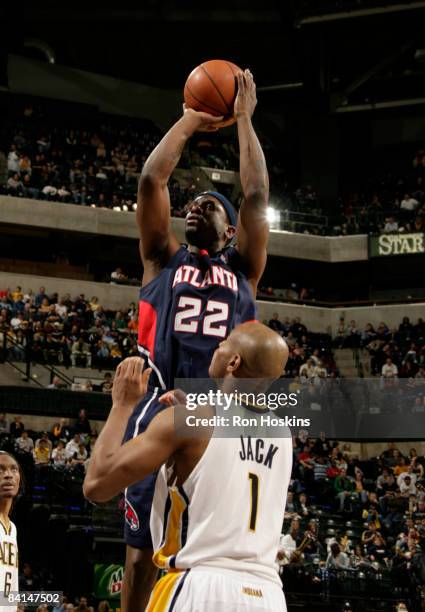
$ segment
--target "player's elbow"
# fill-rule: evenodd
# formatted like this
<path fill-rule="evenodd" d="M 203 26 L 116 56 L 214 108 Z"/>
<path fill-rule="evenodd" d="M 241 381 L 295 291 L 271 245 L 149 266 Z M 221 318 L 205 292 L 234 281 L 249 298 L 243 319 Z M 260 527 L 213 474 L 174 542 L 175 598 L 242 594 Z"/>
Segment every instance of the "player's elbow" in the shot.
<path fill-rule="evenodd" d="M 107 494 L 105 490 L 101 479 L 97 478 L 88 478 L 86 477 L 83 484 L 83 493 L 85 498 L 91 502 L 96 503 L 101 503 L 109 501 L 110 497 Z"/>
<path fill-rule="evenodd" d="M 246 203 L 250 205 L 261 206 L 267 207 L 269 191 L 265 184 L 258 184 L 256 185 L 244 190 L 244 198 Z"/>
<path fill-rule="evenodd" d="M 158 169 L 153 168 L 146 164 L 143 169 L 139 181 L 138 189 L 141 196 L 145 193 L 149 193 L 155 189 L 159 187 L 161 188 L 167 185 L 168 177 L 163 176 L 163 173 Z"/>

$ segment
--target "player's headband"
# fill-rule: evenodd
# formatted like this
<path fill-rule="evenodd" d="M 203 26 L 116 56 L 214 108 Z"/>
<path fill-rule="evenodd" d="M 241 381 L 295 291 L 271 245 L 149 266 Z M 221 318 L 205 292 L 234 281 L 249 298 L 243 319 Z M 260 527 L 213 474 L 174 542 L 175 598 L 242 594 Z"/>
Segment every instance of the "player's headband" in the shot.
<path fill-rule="evenodd" d="M 233 205 L 225 196 L 218 192 L 214 191 L 206 191 L 197 195 L 195 199 L 202 196 L 210 196 L 214 197 L 219 200 L 225 209 L 227 214 L 229 218 L 230 224 L 236 228 L 237 222 L 237 213 Z"/>

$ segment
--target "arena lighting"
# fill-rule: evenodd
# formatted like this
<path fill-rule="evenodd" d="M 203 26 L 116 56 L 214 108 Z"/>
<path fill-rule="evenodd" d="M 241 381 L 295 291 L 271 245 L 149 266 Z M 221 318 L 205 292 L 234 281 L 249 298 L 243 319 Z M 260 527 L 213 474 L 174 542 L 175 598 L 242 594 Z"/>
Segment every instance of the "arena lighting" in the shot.
<path fill-rule="evenodd" d="M 400 3 L 379 7 L 359 8 L 351 10 L 329 13 L 322 15 L 313 15 L 296 20 L 296 27 L 299 28 L 305 25 L 329 22 L 346 19 L 365 17 L 387 13 L 391 13 L 404 11 L 415 10 L 425 8 L 425 2 L 422 0 L 414 2 Z"/>
<path fill-rule="evenodd" d="M 366 111 L 389 108 L 394 108 L 408 106 L 421 105 L 425 104 L 425 98 L 414 98 L 410 99 L 406 99 L 371 103 L 346 105 L 342 105 L 336 108 L 334 112 L 339 113 L 357 112 L 362 111 Z"/>
<path fill-rule="evenodd" d="M 132 208 L 133 211 L 136 211 L 137 209 L 137 203 L 133 203 Z"/>
<path fill-rule="evenodd" d="M 275 223 L 277 219 L 278 215 L 278 211 L 274 208 L 272 207 L 268 207 L 267 210 L 267 219 L 269 222 L 270 223 Z"/>

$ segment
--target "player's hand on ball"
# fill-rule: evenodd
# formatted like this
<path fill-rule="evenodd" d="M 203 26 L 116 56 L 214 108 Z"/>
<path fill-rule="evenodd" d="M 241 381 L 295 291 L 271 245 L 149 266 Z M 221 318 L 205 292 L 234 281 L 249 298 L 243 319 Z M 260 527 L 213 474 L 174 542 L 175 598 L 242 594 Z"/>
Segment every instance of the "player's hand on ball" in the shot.
<path fill-rule="evenodd" d="M 245 115 L 252 117 L 257 103 L 256 90 L 256 86 L 252 74 L 249 69 L 236 75 L 238 86 L 238 91 L 234 106 L 234 111 L 236 118 Z"/>
<path fill-rule="evenodd" d="M 114 406 L 119 404 L 120 408 L 132 410 L 139 401 L 146 393 L 149 379 L 152 369 L 150 368 L 144 369 L 144 361 L 139 357 L 129 357 L 120 363 L 116 371 L 112 389 L 112 398 Z"/>
<path fill-rule="evenodd" d="M 220 128 L 219 124 L 223 121 L 223 116 L 219 116 L 217 117 L 204 112 L 196 111 L 186 106 L 186 104 L 183 104 L 184 116 L 189 118 L 193 122 L 195 131 L 208 132 L 216 131 Z"/>

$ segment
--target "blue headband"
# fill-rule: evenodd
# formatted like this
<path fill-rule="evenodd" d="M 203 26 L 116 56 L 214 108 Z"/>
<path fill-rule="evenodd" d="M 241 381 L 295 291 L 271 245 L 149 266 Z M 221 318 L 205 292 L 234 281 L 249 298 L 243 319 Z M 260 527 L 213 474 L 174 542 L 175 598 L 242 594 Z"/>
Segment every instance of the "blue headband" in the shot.
<path fill-rule="evenodd" d="M 215 191 L 206 191 L 197 195 L 195 199 L 201 196 L 205 196 L 209 195 L 218 199 L 225 209 L 227 214 L 229 218 L 230 224 L 236 228 L 238 215 L 234 207 L 230 201 L 226 197 L 220 193 Z"/>

